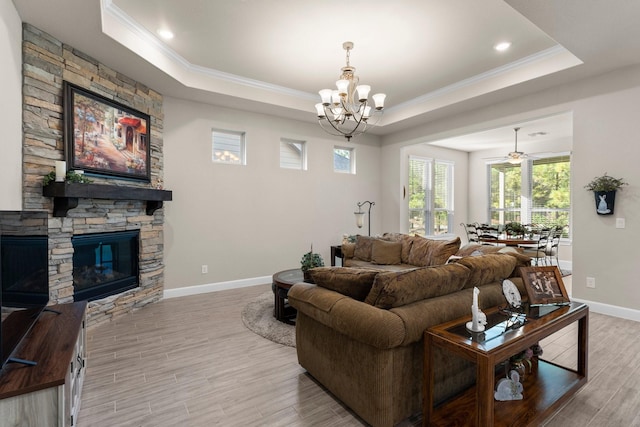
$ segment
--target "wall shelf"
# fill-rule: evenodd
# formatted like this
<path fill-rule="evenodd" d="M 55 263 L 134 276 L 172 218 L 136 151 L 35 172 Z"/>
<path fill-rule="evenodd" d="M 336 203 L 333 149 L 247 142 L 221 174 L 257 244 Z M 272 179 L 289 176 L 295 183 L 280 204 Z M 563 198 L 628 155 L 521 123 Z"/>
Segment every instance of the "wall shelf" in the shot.
<path fill-rule="evenodd" d="M 54 198 L 54 202 L 53 217 L 65 217 L 70 209 L 77 207 L 79 198 L 96 199 L 119 200 L 141 200 L 146 202 L 146 215 L 153 215 L 155 211 L 163 206 L 163 201 L 172 201 L 172 192 L 167 190 L 109 185 L 80 183 L 53 182 L 43 187 L 43 196 Z"/>

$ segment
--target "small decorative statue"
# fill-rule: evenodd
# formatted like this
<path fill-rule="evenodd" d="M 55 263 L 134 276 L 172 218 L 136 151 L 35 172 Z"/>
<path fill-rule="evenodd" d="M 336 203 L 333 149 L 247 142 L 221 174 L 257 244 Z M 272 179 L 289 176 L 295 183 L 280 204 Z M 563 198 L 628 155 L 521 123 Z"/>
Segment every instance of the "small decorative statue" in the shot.
<path fill-rule="evenodd" d="M 497 388 L 494 394 L 495 399 L 499 401 L 519 400 L 523 400 L 523 386 L 520 382 L 520 376 L 517 371 L 511 370 L 509 374 L 511 378 L 503 378 L 499 380 L 497 384 Z"/>
<path fill-rule="evenodd" d="M 479 289 L 476 287 L 474 287 L 473 294 L 473 303 L 471 307 L 472 317 L 472 321 L 466 323 L 466 328 L 473 332 L 481 332 L 485 330 L 486 320 L 486 315 L 479 309 L 478 300 Z"/>

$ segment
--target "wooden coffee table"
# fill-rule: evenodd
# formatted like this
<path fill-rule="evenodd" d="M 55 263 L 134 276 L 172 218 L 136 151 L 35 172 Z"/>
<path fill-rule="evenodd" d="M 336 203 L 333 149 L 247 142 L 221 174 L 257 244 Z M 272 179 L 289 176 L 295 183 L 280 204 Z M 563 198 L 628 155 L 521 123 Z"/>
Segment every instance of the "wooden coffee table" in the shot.
<path fill-rule="evenodd" d="M 295 324 L 295 319 L 297 311 L 286 303 L 287 295 L 290 288 L 296 283 L 303 282 L 304 278 L 303 273 L 301 269 L 291 269 L 278 272 L 273 275 L 272 282 L 272 289 L 274 293 L 274 317 L 278 320 L 288 324 Z"/>
<path fill-rule="evenodd" d="M 538 425 L 556 410 L 587 382 L 588 308 L 586 304 L 573 302 L 539 318 L 528 318 L 524 326 L 504 332 L 504 324 L 499 323 L 508 318 L 496 309 L 486 311 L 488 326 L 486 331 L 480 334 L 468 332 L 464 326 L 471 316 L 440 325 L 424 332 L 423 426 L 521 426 Z M 532 373 L 525 376 L 523 400 L 507 401 L 495 401 L 496 366 L 552 334 L 578 321 L 577 370 L 571 369 L 540 359 Z M 438 407 L 433 409 L 434 372 L 437 368 L 434 364 L 433 350 L 437 345 L 476 364 L 476 385 Z M 500 368 L 498 378 L 506 376 Z"/>

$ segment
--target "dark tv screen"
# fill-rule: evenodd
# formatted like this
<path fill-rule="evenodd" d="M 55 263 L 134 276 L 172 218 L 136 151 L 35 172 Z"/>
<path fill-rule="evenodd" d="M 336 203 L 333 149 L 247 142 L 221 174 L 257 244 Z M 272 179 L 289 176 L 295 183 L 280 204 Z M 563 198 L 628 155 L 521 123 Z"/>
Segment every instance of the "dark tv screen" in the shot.
<path fill-rule="evenodd" d="M 47 213 L 43 212 L 0 211 L 0 290 L 1 322 L 0 329 L 0 368 L 13 359 L 13 354 L 38 318 L 40 313 L 49 302 L 48 246 Z"/>

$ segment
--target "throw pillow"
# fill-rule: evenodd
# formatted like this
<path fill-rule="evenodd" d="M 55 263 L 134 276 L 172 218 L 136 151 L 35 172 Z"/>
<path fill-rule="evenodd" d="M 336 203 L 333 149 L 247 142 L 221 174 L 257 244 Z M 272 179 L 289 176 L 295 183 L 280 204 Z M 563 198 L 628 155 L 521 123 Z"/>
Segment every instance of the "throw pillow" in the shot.
<path fill-rule="evenodd" d="M 394 241 L 400 241 L 402 244 L 401 259 L 401 263 L 405 264 L 409 264 L 409 257 L 410 251 L 412 247 L 414 237 L 407 234 L 401 233 L 383 233 L 383 239 Z"/>
<path fill-rule="evenodd" d="M 371 260 L 374 264 L 389 265 L 401 264 L 401 259 L 402 243 L 400 242 L 387 241 L 379 239 L 373 240 Z"/>
<path fill-rule="evenodd" d="M 387 309 L 406 305 L 410 303 L 459 291 L 463 288 L 469 276 L 469 269 L 454 262 L 454 264 L 412 269 L 400 272 L 384 272 L 377 275 L 371 289 L 364 302 L 379 308 Z"/>
<path fill-rule="evenodd" d="M 469 279 L 464 288 L 471 288 L 498 281 L 500 282 L 505 279 L 511 277 L 516 265 L 516 258 L 507 254 L 488 254 L 480 256 L 472 256 L 460 258 L 457 263 L 468 267 L 470 271 Z"/>
<path fill-rule="evenodd" d="M 460 247 L 461 241 L 459 237 L 448 241 L 442 240 L 435 240 L 429 239 L 419 236 L 415 236 L 413 242 L 408 259 L 408 263 L 417 266 L 427 266 L 442 265 L 446 263 L 450 256 L 455 254 Z"/>
<path fill-rule="evenodd" d="M 376 238 L 365 236 L 357 235 L 354 253 L 354 257 L 363 261 L 371 261 L 371 255 L 373 242 Z"/>
<path fill-rule="evenodd" d="M 379 271 L 367 269 L 355 269 L 344 267 L 318 267 L 309 271 L 314 282 L 317 286 L 332 290 L 360 301 L 364 301 L 371 289 L 375 278 Z"/>
<path fill-rule="evenodd" d="M 346 243 L 341 245 L 341 249 L 343 257 L 346 258 L 352 258 L 354 257 L 355 247 L 355 243 Z"/>

